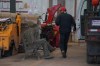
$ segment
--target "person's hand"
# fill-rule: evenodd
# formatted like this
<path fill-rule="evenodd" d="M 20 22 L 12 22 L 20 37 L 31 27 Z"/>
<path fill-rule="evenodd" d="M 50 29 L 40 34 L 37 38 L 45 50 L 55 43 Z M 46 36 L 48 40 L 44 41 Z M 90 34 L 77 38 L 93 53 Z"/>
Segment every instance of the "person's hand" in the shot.
<path fill-rule="evenodd" d="M 74 27 L 73 32 L 76 32 L 76 28 L 75 29 Z"/>
<path fill-rule="evenodd" d="M 75 32 L 77 31 L 73 31 L 73 34 L 77 33 Z"/>
<path fill-rule="evenodd" d="M 72 32 L 72 34 L 75 34 L 76 32 L 76 27 L 73 27 Z"/>

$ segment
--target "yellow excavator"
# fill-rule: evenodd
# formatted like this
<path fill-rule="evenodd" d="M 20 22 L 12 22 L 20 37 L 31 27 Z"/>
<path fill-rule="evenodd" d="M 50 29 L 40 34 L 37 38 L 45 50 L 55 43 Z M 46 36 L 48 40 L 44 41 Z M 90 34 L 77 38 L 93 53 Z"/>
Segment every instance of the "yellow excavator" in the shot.
<path fill-rule="evenodd" d="M 20 35 L 21 31 L 21 18 L 19 12 L 16 16 L 15 22 L 14 22 L 9 18 L 0 18 L 0 57 L 1 59 L 4 55 L 4 57 L 10 56 L 18 52 L 19 44 L 20 44 L 20 40 L 21 36 L 20 38 L 21 33 Z"/>

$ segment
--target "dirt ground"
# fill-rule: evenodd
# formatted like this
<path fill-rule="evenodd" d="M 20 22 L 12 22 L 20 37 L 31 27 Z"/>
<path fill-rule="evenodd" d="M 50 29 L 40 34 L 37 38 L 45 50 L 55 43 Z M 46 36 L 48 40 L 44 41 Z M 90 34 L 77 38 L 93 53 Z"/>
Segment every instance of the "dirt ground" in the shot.
<path fill-rule="evenodd" d="M 86 61 L 86 48 L 85 44 L 80 44 L 82 45 L 72 45 L 68 47 L 68 51 L 67 56 L 69 56 L 65 59 L 61 57 L 61 54 L 59 48 L 58 48 L 51 54 L 55 57 L 52 59 L 47 59 L 49 60 L 45 59 L 42 58 L 38 60 L 34 58 L 24 59 L 24 54 L 19 54 L 14 56 L 1 59 L 0 60 L 0 66 L 100 66 L 99 64 L 87 64 Z"/>

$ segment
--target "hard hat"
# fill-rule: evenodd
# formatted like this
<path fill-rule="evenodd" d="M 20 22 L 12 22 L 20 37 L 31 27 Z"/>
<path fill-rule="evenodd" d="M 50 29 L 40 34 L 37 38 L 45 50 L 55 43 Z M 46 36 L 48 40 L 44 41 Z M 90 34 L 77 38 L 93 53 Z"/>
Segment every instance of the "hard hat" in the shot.
<path fill-rule="evenodd" d="M 92 0 L 92 5 L 94 6 L 98 6 L 99 4 L 99 0 Z"/>
<path fill-rule="evenodd" d="M 66 12 L 66 8 L 64 7 L 62 7 L 61 6 L 60 11 L 65 12 Z"/>

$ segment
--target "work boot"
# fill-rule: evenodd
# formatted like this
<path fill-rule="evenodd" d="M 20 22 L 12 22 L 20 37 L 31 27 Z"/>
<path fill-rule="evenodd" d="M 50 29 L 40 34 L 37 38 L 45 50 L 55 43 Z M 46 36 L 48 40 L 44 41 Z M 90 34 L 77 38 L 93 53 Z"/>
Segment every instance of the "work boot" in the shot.
<path fill-rule="evenodd" d="M 61 53 L 62 53 L 62 57 L 65 58 L 66 58 L 66 54 L 63 50 Z"/>
<path fill-rule="evenodd" d="M 50 56 L 43 57 L 46 59 L 51 59 L 55 57 L 48 55 Z"/>

